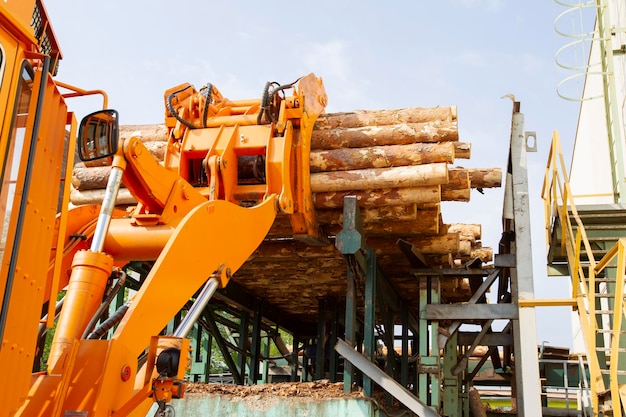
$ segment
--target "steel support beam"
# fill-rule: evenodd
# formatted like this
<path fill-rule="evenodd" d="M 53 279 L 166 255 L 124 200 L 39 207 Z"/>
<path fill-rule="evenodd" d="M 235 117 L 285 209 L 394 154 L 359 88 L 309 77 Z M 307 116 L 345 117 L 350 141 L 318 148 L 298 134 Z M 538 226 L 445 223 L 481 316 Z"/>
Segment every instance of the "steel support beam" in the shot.
<path fill-rule="evenodd" d="M 438 305 L 432 304 L 427 305 L 424 311 L 424 318 L 430 320 L 486 320 L 493 319 L 495 320 L 518 319 L 518 306 L 513 304 L 504 304 L 442 304 Z"/>
<path fill-rule="evenodd" d="M 250 351 L 251 351 L 248 380 L 250 385 L 256 384 L 256 382 L 259 378 L 259 366 L 261 355 L 261 324 L 262 326 L 261 317 L 261 303 L 257 301 L 255 312 L 254 311 L 253 324 L 251 346 Z"/>
<path fill-rule="evenodd" d="M 345 335 L 346 341 L 352 348 L 356 343 L 356 293 L 354 271 L 348 268 L 347 275 L 346 311 L 345 314 Z M 354 370 L 352 364 L 347 361 L 344 365 L 344 392 L 349 393 L 351 392 L 354 379 Z"/>
<path fill-rule="evenodd" d="M 354 350 L 351 346 L 339 338 L 335 347 L 336 351 L 380 386 L 417 415 L 421 417 L 441 417 L 437 413 L 421 402 L 405 388 L 393 379 L 388 376 L 369 360 Z"/>
<path fill-rule="evenodd" d="M 318 298 L 318 312 L 317 335 L 315 355 L 315 379 L 320 380 L 325 378 L 326 351 L 325 347 L 326 341 L 326 337 L 329 331 L 326 320 L 328 316 L 328 300 L 324 298 Z"/>
<path fill-rule="evenodd" d="M 376 342 L 374 333 L 376 306 L 376 294 L 377 278 L 376 257 L 373 249 L 368 248 L 366 259 L 365 294 L 364 333 L 364 351 L 366 357 L 372 362 L 374 361 L 374 354 L 376 346 Z M 363 391 L 366 396 L 371 397 L 373 393 L 373 389 L 372 380 L 368 377 L 364 377 L 363 382 Z"/>
<path fill-rule="evenodd" d="M 519 110 L 519 103 L 514 101 L 514 107 L 512 125 L 508 175 L 505 190 L 505 207 L 511 207 L 513 216 L 509 220 L 513 221 L 514 242 L 513 246 L 516 262 L 515 268 L 511 268 L 512 301 L 518 308 L 518 317 L 513 320 L 515 359 L 515 372 L 517 413 L 519 417 L 542 416 L 537 349 L 535 307 L 522 307 L 517 305 L 517 300 L 534 300 L 533 270 L 528 180 L 526 153 L 533 150 L 528 145 L 528 140 L 532 137 L 536 147 L 536 135 L 524 131 L 524 116 Z"/>
<path fill-rule="evenodd" d="M 243 385 L 243 375 L 245 371 L 245 367 L 239 368 L 233 359 L 218 328 L 213 314 L 210 309 L 205 309 L 203 313 L 206 317 L 206 323 L 218 346 L 228 367 L 232 374 L 234 380 L 237 385 Z"/>

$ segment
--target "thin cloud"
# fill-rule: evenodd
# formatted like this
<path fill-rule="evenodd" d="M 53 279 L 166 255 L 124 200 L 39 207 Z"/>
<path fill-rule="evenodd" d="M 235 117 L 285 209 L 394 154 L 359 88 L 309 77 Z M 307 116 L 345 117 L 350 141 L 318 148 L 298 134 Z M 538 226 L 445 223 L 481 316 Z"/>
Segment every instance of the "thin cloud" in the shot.
<path fill-rule="evenodd" d="M 344 81 L 350 79 L 350 62 L 348 53 L 349 49 L 347 43 L 336 40 L 325 43 L 314 43 L 305 48 L 306 54 L 303 58 L 303 62 L 306 68 L 318 69 L 327 76 L 331 76 Z"/>
<path fill-rule="evenodd" d="M 459 5 L 468 9 L 478 9 L 489 12 L 497 12 L 503 8 L 503 0 L 452 0 L 453 5 Z"/>

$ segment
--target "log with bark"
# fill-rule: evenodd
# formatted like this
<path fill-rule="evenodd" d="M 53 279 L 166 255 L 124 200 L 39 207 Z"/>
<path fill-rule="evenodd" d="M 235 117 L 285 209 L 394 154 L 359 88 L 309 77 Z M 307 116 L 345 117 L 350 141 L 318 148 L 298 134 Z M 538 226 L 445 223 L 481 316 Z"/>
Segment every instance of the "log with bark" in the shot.
<path fill-rule="evenodd" d="M 310 154 L 310 172 L 338 171 L 353 170 L 371 168 L 379 168 L 426 164 L 442 162 L 453 163 L 455 158 L 455 148 L 453 143 L 413 143 L 402 145 L 372 146 L 361 148 L 345 148 L 326 150 L 313 150 Z"/>
<path fill-rule="evenodd" d="M 471 144 L 459 141 L 455 107 L 440 107 L 324 114 L 318 118 L 311 137 L 310 176 L 317 221 L 330 236 L 341 231 L 343 217 L 342 208 L 345 195 L 355 195 L 360 206 L 364 232 L 368 237 L 395 242 L 394 237 L 415 239 L 430 261 L 456 265 L 475 256 L 485 260 L 492 259 L 490 248 L 482 248 L 480 244 L 480 227 L 475 225 L 444 225 L 440 211 L 440 201 L 469 201 L 471 189 L 501 187 L 502 171 L 498 168 L 467 168 L 450 166 L 459 158 L 470 159 Z M 97 204 L 101 202 L 111 167 L 78 163 L 74 169 L 71 198 L 73 204 Z M 167 130 L 163 124 L 151 125 L 129 125 L 120 127 L 120 137 L 127 138 L 134 135 L 140 138 L 157 160 L 162 161 L 167 145 Z M 279 216 L 270 232 L 269 239 L 290 238 L 293 232 L 287 217 Z M 239 157 L 240 177 L 250 170 L 255 158 Z M 117 201 L 121 204 L 136 204 L 131 194 L 123 188 Z"/>
<path fill-rule="evenodd" d="M 394 188 L 424 186 L 446 184 L 448 180 L 448 168 L 446 163 L 432 163 L 434 164 L 382 168 L 378 168 L 344 171 L 323 172 L 311 174 L 310 179 L 312 193 L 321 192 Z"/>
<path fill-rule="evenodd" d="M 406 123 L 420 123 L 438 121 L 457 121 L 457 110 L 456 106 L 442 106 L 440 107 L 418 108 L 410 108 L 387 110 L 360 110 L 349 112 L 331 113 L 323 114 L 317 119 L 316 126 L 316 130 L 325 130 L 337 128 L 351 128 L 367 126 L 375 126 L 392 125 Z"/>

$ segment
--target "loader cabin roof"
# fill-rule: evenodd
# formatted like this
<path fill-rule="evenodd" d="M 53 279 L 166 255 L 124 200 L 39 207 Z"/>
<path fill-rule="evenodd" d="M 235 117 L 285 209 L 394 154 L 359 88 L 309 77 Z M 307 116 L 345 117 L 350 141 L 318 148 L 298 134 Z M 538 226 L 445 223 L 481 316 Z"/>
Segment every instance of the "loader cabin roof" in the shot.
<path fill-rule="evenodd" d="M 470 159 L 470 144 L 459 141 L 455 106 L 322 114 L 316 123 L 311 142 L 311 179 L 317 219 L 328 240 L 328 245 L 310 245 L 294 238 L 287 218 L 279 216 L 264 242 L 235 274 L 227 288 L 218 292 L 216 300 L 248 307 L 260 302 L 265 317 L 289 330 L 306 332 L 305 328 L 315 329 L 320 302 L 345 304 L 348 262 L 335 245 L 337 235 L 343 228 L 343 202 L 346 195 L 357 196 L 365 244 L 375 252 L 379 274 L 383 279 L 381 289 L 388 302 L 397 303 L 399 299 L 405 300 L 413 311 L 417 311 L 421 281 L 426 285 L 427 279 L 415 272 L 437 270 L 442 278 L 441 297 L 443 303 L 463 302 L 471 298 L 470 279 L 493 259 L 493 250 L 481 244 L 481 226 L 476 224 L 447 224 L 441 209 L 441 201 L 455 201 L 462 205 L 469 203 L 471 189 L 501 187 L 501 168 L 455 168 L 456 159 Z M 106 182 L 101 181 L 103 167 L 87 167 L 78 163 L 74 169 L 72 199 L 73 204 L 85 203 L 105 187 Z M 165 147 L 166 129 L 164 125 L 120 126 L 120 133 L 123 138 L 139 131 L 143 142 L 158 160 L 162 160 Z M 356 184 L 353 190 L 336 191 L 331 185 L 338 181 L 369 181 L 364 172 L 369 170 L 378 175 L 388 174 L 398 182 L 385 188 Z M 357 310 L 363 309 L 364 277 L 356 276 Z M 132 203 L 132 196 L 125 196 L 122 189 L 120 203 Z"/>

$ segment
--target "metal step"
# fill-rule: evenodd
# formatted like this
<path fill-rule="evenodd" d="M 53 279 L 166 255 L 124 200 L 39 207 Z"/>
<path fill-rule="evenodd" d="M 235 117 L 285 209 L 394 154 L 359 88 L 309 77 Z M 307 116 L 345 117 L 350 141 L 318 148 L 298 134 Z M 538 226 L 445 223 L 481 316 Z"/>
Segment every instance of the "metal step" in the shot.
<path fill-rule="evenodd" d="M 600 282 L 609 283 L 615 283 L 616 281 L 616 279 L 614 278 L 602 278 L 596 277 L 595 280 L 596 283 L 602 283 Z M 587 282 L 590 280 L 586 279 Z"/>
<path fill-rule="evenodd" d="M 602 333 L 609 334 L 613 333 L 613 330 L 611 329 L 596 329 L 597 334 L 598 333 Z M 626 335 L 626 330 L 623 330 L 619 332 L 619 334 L 624 335 Z"/>
<path fill-rule="evenodd" d="M 598 352 L 610 353 L 611 352 L 611 348 L 605 347 L 596 347 L 596 349 L 594 349 Z M 626 353 L 626 348 L 618 348 L 617 352 L 618 351 L 620 353 Z"/>
<path fill-rule="evenodd" d="M 599 205 L 587 205 L 577 206 L 577 211 L 580 219 L 584 227 L 589 241 L 594 247 L 592 250 L 593 257 L 597 260 L 601 259 L 606 253 L 606 250 L 601 247 L 608 248 L 621 237 L 626 237 L 626 205 L 618 204 L 601 204 Z M 561 236 L 562 232 L 560 223 L 557 218 L 554 223 L 551 234 L 548 258 L 549 264 L 557 266 L 557 271 L 560 264 L 567 261 L 566 255 L 561 255 Z M 570 212 L 570 221 L 575 232 L 578 226 Z M 587 260 L 588 258 L 583 249 L 581 256 L 581 260 Z"/>
<path fill-rule="evenodd" d="M 626 205 L 622 204 L 593 204 L 591 205 L 581 205 L 576 207 L 579 217 L 585 226 L 593 224 L 611 224 L 622 225 L 626 224 Z M 570 211 L 570 219 L 574 218 Z"/>
<path fill-rule="evenodd" d="M 601 369 L 600 372 L 605 375 L 608 375 L 610 372 L 610 370 L 606 369 Z M 617 375 L 626 375 L 626 370 L 618 370 L 617 373 Z"/>

